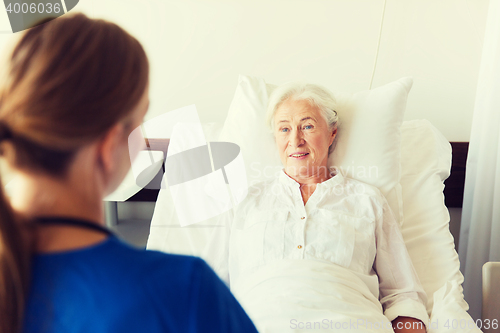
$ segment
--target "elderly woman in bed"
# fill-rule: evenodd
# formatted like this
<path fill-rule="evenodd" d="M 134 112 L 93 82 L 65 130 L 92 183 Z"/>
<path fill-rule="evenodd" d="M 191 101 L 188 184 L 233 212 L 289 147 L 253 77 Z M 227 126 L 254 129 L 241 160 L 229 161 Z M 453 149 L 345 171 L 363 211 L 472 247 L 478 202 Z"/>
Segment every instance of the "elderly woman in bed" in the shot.
<path fill-rule="evenodd" d="M 270 99 L 267 115 L 268 122 L 274 133 L 276 143 L 284 169 L 275 180 L 261 183 L 251 188 L 247 197 L 237 208 L 231 232 L 229 250 L 229 274 L 232 288 L 244 277 L 257 273 L 262 267 L 279 265 L 280 261 L 292 260 L 313 261 L 337 265 L 346 268 L 364 280 L 375 278 L 378 283 L 373 291 L 375 302 L 380 301 L 390 330 L 390 320 L 395 332 L 424 332 L 428 319 L 425 307 L 426 297 L 411 262 L 398 226 L 385 199 L 376 188 L 342 176 L 340 172 L 331 172 L 327 167 L 328 156 L 337 133 L 337 116 L 334 99 L 328 91 L 316 85 L 291 83 L 277 88 Z M 300 322 L 296 321 L 295 326 L 301 329 Z M 306 328 L 304 321 L 301 328 Z M 291 329 L 294 323 L 290 321 Z"/>

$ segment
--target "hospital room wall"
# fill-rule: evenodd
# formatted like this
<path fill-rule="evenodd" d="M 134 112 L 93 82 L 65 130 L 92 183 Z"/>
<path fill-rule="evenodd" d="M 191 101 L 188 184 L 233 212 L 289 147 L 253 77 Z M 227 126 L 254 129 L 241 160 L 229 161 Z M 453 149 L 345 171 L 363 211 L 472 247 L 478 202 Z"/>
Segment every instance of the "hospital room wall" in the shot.
<path fill-rule="evenodd" d="M 405 119 L 427 118 L 451 141 L 469 141 L 469 136 L 488 5 L 490 0 L 219 0 L 81 0 L 75 9 L 91 16 L 108 18 L 125 27 L 143 43 L 150 57 L 152 73 L 150 118 L 182 106 L 195 103 L 202 121 L 223 121 L 236 86 L 238 74 L 260 76 L 272 83 L 281 83 L 289 80 L 302 79 L 323 84 L 332 89 L 353 92 L 379 86 L 403 76 L 413 76 L 414 85 L 410 94 Z M 0 31 L 9 30 L 9 25 L 5 11 L 0 11 Z M 12 34 L 3 33 L 0 37 L 0 50 Z"/>
<path fill-rule="evenodd" d="M 403 76 L 413 76 L 415 82 L 409 98 L 405 119 L 427 118 L 451 141 L 468 141 L 487 12 L 488 0 L 283 0 L 81 0 L 76 8 L 92 16 L 110 18 L 125 27 L 140 39 L 145 46 L 151 59 L 152 70 L 150 118 L 181 106 L 196 103 L 201 119 L 205 121 L 223 121 L 235 89 L 238 74 L 260 76 L 272 83 L 281 83 L 288 80 L 303 79 L 323 84 L 334 90 L 357 91 L 379 86 Z"/>
<path fill-rule="evenodd" d="M 470 131 L 486 17 L 489 0 L 242 0 L 81 0 L 74 10 L 84 12 L 90 16 L 108 18 L 125 27 L 143 43 L 151 60 L 151 107 L 147 115 L 148 119 L 185 105 L 196 104 L 201 121 L 223 121 L 235 90 L 238 74 L 243 74 L 263 77 L 269 82 L 278 84 L 290 80 L 301 79 L 322 84 L 334 90 L 355 92 L 379 86 L 403 76 L 412 76 L 414 81 L 405 116 L 405 120 L 427 118 L 451 141 L 469 141 Z M 0 32 L 9 28 L 5 11 L 0 11 Z M 0 33 L 0 48 L 3 48 L 10 35 Z M 459 218 L 460 214 L 456 212 L 452 216 Z"/>

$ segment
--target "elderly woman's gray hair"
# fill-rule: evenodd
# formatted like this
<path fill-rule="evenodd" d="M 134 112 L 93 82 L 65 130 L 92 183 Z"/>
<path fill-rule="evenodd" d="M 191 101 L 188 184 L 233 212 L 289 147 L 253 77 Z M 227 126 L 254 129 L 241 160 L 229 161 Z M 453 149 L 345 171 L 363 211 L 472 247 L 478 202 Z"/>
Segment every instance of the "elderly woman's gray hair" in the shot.
<path fill-rule="evenodd" d="M 274 128 L 274 115 L 282 103 L 289 99 L 299 101 L 304 100 L 309 102 L 311 106 L 315 106 L 318 107 L 328 125 L 329 129 L 337 128 L 338 116 L 336 111 L 337 105 L 336 101 L 331 92 L 319 85 L 297 82 L 290 82 L 277 87 L 272 93 L 269 99 L 266 117 L 266 122 L 272 131 Z"/>

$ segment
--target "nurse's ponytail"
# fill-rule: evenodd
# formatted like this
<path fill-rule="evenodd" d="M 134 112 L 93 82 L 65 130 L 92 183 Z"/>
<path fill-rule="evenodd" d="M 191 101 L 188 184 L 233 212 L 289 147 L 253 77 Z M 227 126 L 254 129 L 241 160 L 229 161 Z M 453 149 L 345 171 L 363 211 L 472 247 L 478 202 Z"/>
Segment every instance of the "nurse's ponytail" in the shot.
<path fill-rule="evenodd" d="M 17 221 L 8 202 L 6 200 L 2 184 L 0 180 L 0 301 L 0 332 L 19 332 L 23 313 L 25 298 L 29 284 L 30 260 L 29 242 L 26 238 L 29 234 L 21 229 L 21 223 Z"/>
<path fill-rule="evenodd" d="M 103 20 L 91 19 L 82 14 L 66 15 L 27 30 L 22 34 L 3 64 L 0 64 L 0 142 L 0 156 L 14 169 L 22 172 L 43 174 L 55 177 L 64 177 L 69 166 L 78 149 L 100 138 L 118 122 L 131 122 L 131 115 L 146 90 L 149 79 L 149 64 L 143 48 L 137 40 L 115 24 Z M 29 221 L 22 221 L 11 208 L 0 183 L 0 333 L 15 333 L 22 329 L 25 300 L 29 289 L 31 250 L 32 245 Z"/>

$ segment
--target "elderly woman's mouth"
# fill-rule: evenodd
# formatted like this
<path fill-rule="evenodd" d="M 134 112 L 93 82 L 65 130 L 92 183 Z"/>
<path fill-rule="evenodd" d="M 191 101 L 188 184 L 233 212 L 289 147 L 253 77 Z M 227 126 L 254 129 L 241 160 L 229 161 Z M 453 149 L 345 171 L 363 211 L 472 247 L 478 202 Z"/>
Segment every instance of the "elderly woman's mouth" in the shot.
<path fill-rule="evenodd" d="M 293 153 L 295 154 L 290 154 L 289 157 L 296 158 L 301 158 L 306 156 L 310 154 L 308 153 Z"/>

